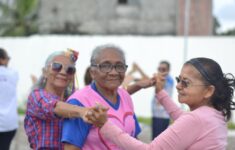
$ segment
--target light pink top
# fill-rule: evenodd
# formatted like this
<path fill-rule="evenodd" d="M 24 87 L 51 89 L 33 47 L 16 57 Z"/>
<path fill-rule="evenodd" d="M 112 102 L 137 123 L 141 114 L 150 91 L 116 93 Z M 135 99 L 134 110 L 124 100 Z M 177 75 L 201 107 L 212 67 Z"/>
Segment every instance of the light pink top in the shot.
<path fill-rule="evenodd" d="M 118 89 L 118 93 L 120 97 L 120 103 L 117 109 L 115 109 L 108 104 L 107 101 L 91 88 L 91 86 L 86 86 L 84 89 L 76 91 L 69 99 L 75 99 L 80 101 L 85 107 L 89 107 L 94 106 L 98 103 L 103 105 L 104 106 L 109 108 L 108 112 L 108 120 L 120 128 L 126 133 L 129 135 L 134 137 L 136 132 L 136 125 L 134 117 L 134 110 L 132 101 L 130 95 L 124 90 L 120 88 Z M 87 137 L 84 146 L 81 148 L 84 150 L 120 150 L 120 148 L 115 145 L 116 144 L 111 143 L 109 139 L 102 136 L 99 132 L 99 128 L 92 126 Z M 78 131 L 83 129 L 78 127 Z"/>
<path fill-rule="evenodd" d="M 165 91 L 160 91 L 157 96 L 157 98 L 160 102 L 166 109 L 174 121 L 172 125 L 156 138 L 149 144 L 144 143 L 131 137 L 119 128 L 114 125 L 108 121 L 101 129 L 101 134 L 112 141 L 123 149 L 126 150 L 186 150 L 225 150 L 227 143 L 227 130 L 226 123 L 222 114 L 222 113 L 210 107 L 204 106 L 200 107 L 194 111 L 188 112 L 184 112 L 179 108 L 173 102 L 170 98 Z"/>

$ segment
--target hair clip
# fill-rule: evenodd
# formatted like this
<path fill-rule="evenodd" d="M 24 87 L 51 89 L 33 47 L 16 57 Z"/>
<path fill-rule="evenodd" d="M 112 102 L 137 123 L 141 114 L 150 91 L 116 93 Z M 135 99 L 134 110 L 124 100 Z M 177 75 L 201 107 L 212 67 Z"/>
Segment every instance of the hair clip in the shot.
<path fill-rule="evenodd" d="M 70 57 L 70 58 L 73 62 L 77 62 L 76 61 L 78 58 L 79 52 L 74 50 L 70 48 L 69 47 L 65 53 L 67 53 L 65 55 L 69 57 Z"/>

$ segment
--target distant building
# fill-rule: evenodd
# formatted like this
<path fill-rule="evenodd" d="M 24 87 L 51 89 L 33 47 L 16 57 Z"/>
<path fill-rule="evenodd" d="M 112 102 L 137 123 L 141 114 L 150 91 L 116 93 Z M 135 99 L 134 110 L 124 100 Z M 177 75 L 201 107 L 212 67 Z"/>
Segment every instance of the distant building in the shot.
<path fill-rule="evenodd" d="M 121 34 L 144 35 L 182 35 L 184 30 L 184 0 L 40 0 L 39 14 L 39 18 L 38 20 L 40 33 L 51 33 L 94 34 L 103 34 L 105 35 L 114 34 L 123 35 Z M 212 0 L 191 0 L 189 32 L 190 35 L 212 35 L 213 26 L 212 5 Z"/>

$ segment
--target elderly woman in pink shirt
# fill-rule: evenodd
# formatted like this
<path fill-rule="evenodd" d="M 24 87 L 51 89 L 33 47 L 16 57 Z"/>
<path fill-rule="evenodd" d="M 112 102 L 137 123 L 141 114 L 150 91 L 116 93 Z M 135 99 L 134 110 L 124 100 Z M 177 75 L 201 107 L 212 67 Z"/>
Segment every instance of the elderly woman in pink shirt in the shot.
<path fill-rule="evenodd" d="M 156 138 L 149 144 L 146 144 L 136 139 L 131 137 L 119 128 L 107 120 L 106 111 L 101 105 L 94 114 L 94 111 L 90 118 L 94 124 L 100 127 L 100 132 L 101 136 L 109 139 L 114 143 L 123 149 L 128 150 L 143 150 L 147 149 L 158 150 L 182 150 L 186 149 L 193 150 L 207 150 L 211 149 L 216 150 L 225 150 L 227 143 L 227 128 L 226 123 L 231 117 L 232 111 L 235 107 L 235 103 L 233 100 L 233 96 L 235 81 L 233 74 L 224 74 L 219 64 L 213 60 L 208 58 L 195 58 L 186 62 L 183 66 L 179 77 L 176 77 L 177 83 L 178 98 L 180 103 L 184 103 L 188 105 L 190 109 L 190 112 L 185 112 L 178 108 L 163 89 L 164 78 L 160 75 L 156 76 L 156 97 L 166 109 L 174 121 L 172 125 Z"/>

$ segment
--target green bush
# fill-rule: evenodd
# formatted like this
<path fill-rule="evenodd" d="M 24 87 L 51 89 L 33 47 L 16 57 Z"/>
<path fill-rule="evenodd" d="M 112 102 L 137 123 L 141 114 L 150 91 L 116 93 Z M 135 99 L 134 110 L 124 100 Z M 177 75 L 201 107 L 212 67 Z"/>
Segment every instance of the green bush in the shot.
<path fill-rule="evenodd" d="M 228 122 L 227 126 L 228 124 L 228 129 L 233 130 L 235 130 L 235 123 L 231 122 Z"/>
<path fill-rule="evenodd" d="M 20 107 L 18 107 L 18 114 L 21 115 L 25 115 L 25 109 L 24 109 Z"/>
<path fill-rule="evenodd" d="M 139 122 L 147 125 L 151 125 L 151 123 L 152 121 L 150 117 L 141 117 L 141 116 L 137 118 Z"/>

